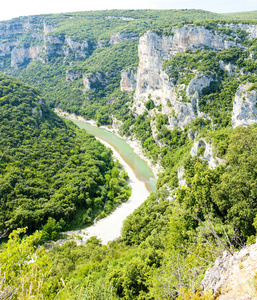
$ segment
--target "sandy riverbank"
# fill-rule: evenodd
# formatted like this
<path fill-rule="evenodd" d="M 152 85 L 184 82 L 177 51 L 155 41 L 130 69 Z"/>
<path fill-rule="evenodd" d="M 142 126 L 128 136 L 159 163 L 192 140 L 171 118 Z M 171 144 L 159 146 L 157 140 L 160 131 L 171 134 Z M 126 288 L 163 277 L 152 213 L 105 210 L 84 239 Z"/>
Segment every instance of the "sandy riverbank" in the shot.
<path fill-rule="evenodd" d="M 147 157 L 143 153 L 141 144 L 139 140 L 135 139 L 128 138 L 119 134 L 119 129 L 114 127 L 101 126 L 99 127 L 105 129 L 108 131 L 114 134 L 125 141 L 134 151 L 139 157 L 145 161 L 152 171 L 154 176 L 157 181 L 158 177 L 158 174 L 163 171 L 162 167 L 157 163 L 158 164 L 153 164 L 151 160 Z M 55 112 L 60 116 L 64 117 L 68 117 L 68 118 L 91 124 L 93 126 L 97 126 L 96 121 L 92 120 L 87 120 L 80 116 L 79 116 L 65 112 L 59 109 L 55 109 Z"/>
<path fill-rule="evenodd" d="M 57 243 L 62 244 L 69 240 L 75 240 L 79 244 L 84 244 L 87 239 L 92 236 L 96 236 L 101 239 L 103 244 L 107 244 L 107 242 L 113 240 L 117 238 L 121 235 L 121 230 L 123 222 L 131 213 L 145 201 L 149 195 L 144 182 L 137 179 L 135 173 L 131 168 L 123 159 L 120 155 L 111 145 L 104 141 L 97 139 L 107 147 L 111 148 L 113 152 L 113 156 L 118 160 L 128 174 L 130 184 L 132 191 L 131 198 L 130 196 L 129 200 L 122 204 L 110 215 L 98 221 L 93 225 L 84 229 L 65 232 L 69 237 L 66 239 L 57 241 Z"/>

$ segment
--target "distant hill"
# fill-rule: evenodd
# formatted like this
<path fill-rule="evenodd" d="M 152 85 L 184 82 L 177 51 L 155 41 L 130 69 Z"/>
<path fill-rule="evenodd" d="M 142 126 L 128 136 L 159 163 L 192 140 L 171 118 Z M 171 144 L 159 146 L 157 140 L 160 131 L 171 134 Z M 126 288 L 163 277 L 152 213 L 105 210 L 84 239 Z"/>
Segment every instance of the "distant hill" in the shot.
<path fill-rule="evenodd" d="M 253 11 L 245 12 L 229 13 L 223 14 L 224 17 L 230 19 L 241 19 L 256 20 L 257 18 L 257 10 Z"/>

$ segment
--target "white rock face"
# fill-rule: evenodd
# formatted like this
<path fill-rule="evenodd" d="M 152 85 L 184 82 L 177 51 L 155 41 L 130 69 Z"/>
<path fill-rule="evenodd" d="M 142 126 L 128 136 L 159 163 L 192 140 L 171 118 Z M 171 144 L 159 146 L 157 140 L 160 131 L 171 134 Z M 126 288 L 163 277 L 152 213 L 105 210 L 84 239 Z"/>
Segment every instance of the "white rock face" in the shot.
<path fill-rule="evenodd" d="M 142 114 L 146 109 L 144 104 L 150 97 L 158 107 L 161 103 L 162 109 L 161 113 L 169 115 L 169 122 L 168 129 L 173 129 L 177 126 L 183 128 L 197 116 L 206 117 L 199 112 L 197 101 L 200 91 L 205 87 L 209 86 L 211 82 L 216 79 L 211 76 L 196 74 L 195 78 L 191 81 L 186 89 L 185 94 L 192 101 L 188 102 L 184 102 L 177 92 L 178 88 L 169 79 L 169 77 L 162 68 L 162 63 L 164 59 L 169 59 L 177 53 L 189 49 L 193 50 L 207 46 L 212 49 L 218 50 L 231 47 L 235 42 L 225 40 L 223 35 L 218 35 L 203 27 L 186 25 L 180 28 L 173 29 L 170 36 L 160 36 L 152 31 L 149 31 L 140 38 L 138 50 L 139 56 L 139 64 L 137 72 L 137 81 L 134 99 L 133 111 L 137 114 Z"/>
<path fill-rule="evenodd" d="M 105 19 L 119 19 L 124 21 L 128 21 L 135 20 L 134 18 L 128 17 L 123 17 L 109 16 L 105 16 Z"/>
<path fill-rule="evenodd" d="M 44 28 L 43 26 L 43 31 L 45 35 L 46 35 L 54 31 L 55 30 L 57 29 L 51 25 L 46 24 L 45 20 L 43 23 Z"/>
<path fill-rule="evenodd" d="M 88 51 L 88 43 L 89 42 L 85 41 L 82 43 L 81 43 L 74 41 L 69 37 L 65 37 L 65 42 L 69 47 L 67 52 L 66 53 L 67 56 L 70 52 L 74 53 L 75 51 L 75 58 L 84 57 L 87 55 Z M 63 47 L 64 49 L 65 52 L 65 47 Z"/>
<path fill-rule="evenodd" d="M 118 32 L 119 33 L 115 33 L 111 36 L 110 43 L 111 44 L 115 44 L 120 43 L 123 39 L 122 35 Z"/>
<path fill-rule="evenodd" d="M 199 93 L 204 89 L 202 88 L 208 87 L 213 80 L 213 76 L 201 75 L 196 75 L 196 77 L 190 81 L 186 90 L 186 95 L 188 98 L 196 100 L 199 96 Z"/>
<path fill-rule="evenodd" d="M 19 46 L 20 42 L 19 40 L 15 40 L 11 42 L 0 43 L 0 56 L 5 57 L 11 55 L 11 67 L 17 67 L 32 60 L 39 59 L 44 63 L 43 56 L 47 62 L 48 56 L 54 55 L 67 56 L 71 54 L 75 54 L 75 58 L 85 57 L 88 53 L 88 45 L 87 40 L 81 43 L 74 41 L 69 37 L 51 35 L 51 32 L 57 29 L 43 22 L 43 24 L 38 23 L 36 24 L 30 23 L 30 18 L 28 18 L 28 22 L 17 22 L 8 24 L 4 24 L 0 23 L 0 34 L 9 35 L 14 39 L 17 38 L 12 35 L 29 33 L 32 37 L 42 41 L 37 45 L 26 48 L 22 46 Z"/>
<path fill-rule="evenodd" d="M 207 29 L 202 26 L 194 26 L 186 25 L 176 30 L 173 40 L 172 51 L 175 55 L 178 52 L 185 51 L 188 49 L 194 50 L 198 48 L 206 46 L 212 49 L 219 50 L 228 48 L 237 44 L 233 41 L 225 41 L 223 35 L 219 35 Z"/>
<path fill-rule="evenodd" d="M 0 35 L 7 35 L 18 34 L 22 34 L 26 33 L 27 29 L 28 29 L 27 24 L 29 23 L 25 23 L 18 21 L 17 22 L 5 23 L 0 23 Z"/>
<path fill-rule="evenodd" d="M 63 44 L 63 40 L 61 39 L 57 36 L 46 35 L 45 38 L 45 44 Z"/>
<path fill-rule="evenodd" d="M 194 142 L 193 146 L 190 153 L 192 157 L 195 156 L 197 156 L 204 160 L 205 160 L 208 162 L 209 168 L 214 168 L 220 164 L 224 163 L 224 160 L 217 157 L 214 157 L 213 150 L 213 148 L 211 144 L 207 143 L 204 139 L 200 139 L 200 140 Z M 198 149 L 202 147 L 204 148 L 204 152 L 200 155 L 198 155 Z"/>
<path fill-rule="evenodd" d="M 249 245 L 245 247 L 239 252 L 232 255 L 225 251 L 221 257 L 217 258 L 214 265 L 206 271 L 202 284 L 204 291 L 212 291 L 216 299 L 222 300 L 235 299 L 256 299 L 257 294 L 253 286 L 254 277 L 256 272 L 257 256 L 257 244 Z"/>
<path fill-rule="evenodd" d="M 233 75 L 235 70 L 237 67 L 237 66 L 230 63 L 228 64 L 226 64 L 222 61 L 220 61 L 219 66 L 222 70 L 227 72 L 228 76 L 229 76 Z"/>
<path fill-rule="evenodd" d="M 137 40 L 138 40 L 138 37 L 136 36 L 132 36 L 133 34 L 133 32 L 129 33 L 122 33 L 118 32 L 113 34 L 112 35 L 110 39 L 110 42 L 108 42 L 112 45 L 117 44 L 124 41 Z"/>
<path fill-rule="evenodd" d="M 167 59 L 171 57 L 169 50 L 172 44 L 172 36 L 166 37 L 161 37 L 154 33 L 150 31 L 144 35 L 140 38 L 139 43 L 138 49 L 139 57 L 139 65 L 137 75 L 137 87 L 135 95 L 136 99 L 147 95 L 154 90 L 163 88 L 164 83 L 163 80 L 170 80 L 162 72 L 162 59 L 165 58 Z"/>
<path fill-rule="evenodd" d="M 43 46 L 38 45 L 36 46 L 32 46 L 29 48 L 23 48 L 25 47 L 18 48 L 14 48 L 11 53 L 11 66 L 14 67 L 21 65 L 27 60 L 29 61 L 34 60 L 40 58 L 39 56 L 42 50 Z"/>
<path fill-rule="evenodd" d="M 177 173 L 179 185 L 179 187 L 185 187 L 187 186 L 186 181 L 186 179 L 184 177 L 184 167 L 182 167 L 178 169 Z"/>
<path fill-rule="evenodd" d="M 134 73 L 134 71 L 130 69 L 128 69 L 121 72 L 121 78 L 120 87 L 121 91 L 131 92 L 132 91 L 136 88 L 136 73 Z"/>
<path fill-rule="evenodd" d="M 83 91 L 92 90 L 92 91 L 94 90 L 91 85 L 94 83 L 98 82 L 104 85 L 108 84 L 109 82 L 108 78 L 105 78 L 114 75 L 114 73 L 107 73 L 109 72 L 103 73 L 98 72 L 89 76 L 84 76 L 83 79 L 83 83 L 85 87 L 85 90 Z"/>
<path fill-rule="evenodd" d="M 233 30 L 235 30 L 240 29 L 245 31 L 249 34 L 248 37 L 249 39 L 253 39 L 257 37 L 257 25 L 250 24 L 252 25 L 246 24 L 226 24 L 227 27 Z"/>
<path fill-rule="evenodd" d="M 0 56 L 6 56 L 11 54 L 11 47 L 9 46 L 12 46 L 8 43 L 2 43 L 4 44 L 0 44 Z"/>
<path fill-rule="evenodd" d="M 183 127 L 195 117 L 193 108 L 191 103 L 186 103 L 177 101 L 177 96 L 175 91 L 175 87 L 169 79 L 168 75 L 162 70 L 162 58 L 169 59 L 171 56 L 170 50 L 172 45 L 172 36 L 161 37 L 150 31 L 140 38 L 138 50 L 139 54 L 139 65 L 137 73 L 137 84 L 135 93 L 134 110 L 137 114 L 142 114 L 145 110 L 144 102 L 147 101 L 150 94 L 156 106 L 162 104 L 162 113 L 169 115 L 169 128 L 173 128 L 177 125 Z M 175 115 L 179 117 L 174 118 Z"/>
<path fill-rule="evenodd" d="M 85 87 L 85 91 L 90 90 L 90 82 L 88 77 L 83 77 L 83 83 Z"/>
<path fill-rule="evenodd" d="M 249 91 L 249 88 L 251 88 L 252 84 L 248 84 L 240 85 L 236 93 L 235 98 L 233 104 L 232 123 L 232 127 L 234 128 L 238 126 L 248 126 L 252 124 L 257 122 L 257 94 L 256 90 Z"/>

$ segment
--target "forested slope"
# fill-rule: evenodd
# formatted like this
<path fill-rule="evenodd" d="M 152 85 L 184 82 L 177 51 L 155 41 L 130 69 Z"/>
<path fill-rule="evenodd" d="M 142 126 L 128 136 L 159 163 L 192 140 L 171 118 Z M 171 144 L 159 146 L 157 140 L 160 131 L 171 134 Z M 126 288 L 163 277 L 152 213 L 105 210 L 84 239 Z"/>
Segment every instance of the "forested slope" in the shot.
<path fill-rule="evenodd" d="M 2 68 L 39 87 L 52 107 L 56 107 L 98 120 L 98 124 L 112 124 L 116 117 L 120 121 L 119 133 L 140 143 L 144 152 L 154 163 L 159 162 L 165 171 L 158 176 L 157 189 L 124 223 L 121 238 L 104 246 L 95 238 L 89 239 L 85 246 L 77 246 L 73 241 L 54 248 L 46 254 L 37 254 L 42 260 L 44 275 L 32 279 L 34 286 L 40 285 L 39 289 L 25 289 L 24 294 L 35 293 L 44 299 L 185 299 L 215 299 L 211 293 L 201 291 L 201 283 L 206 270 L 225 249 L 229 256 L 246 244 L 255 242 L 257 225 L 256 157 L 257 108 L 257 24 L 255 20 L 256 12 L 235 15 L 247 18 L 252 15 L 252 20 L 226 21 L 227 16 L 192 10 L 180 11 L 123 11 L 60 15 L 56 16 L 42 16 L 46 21 L 42 28 L 40 55 L 32 57 L 30 52 L 18 50 L 22 48 L 36 51 L 35 43 L 28 40 L 28 45 L 14 44 L 26 39 L 25 31 L 14 36 L 7 34 L 5 43 L 9 43 L 7 36 L 13 39 L 12 49 L 5 48 L 6 55 L 2 57 Z M 18 178 L 30 186 L 26 191 L 15 185 L 21 209 L 16 209 L 16 195 L 10 194 L 10 201 L 4 200 L 10 206 L 4 211 L 5 224 L 15 225 L 20 212 L 31 213 L 24 204 L 28 202 L 40 218 L 46 208 L 44 200 L 38 203 L 33 194 L 50 200 L 61 199 L 55 205 L 65 213 L 57 218 L 65 218 L 67 202 L 71 208 L 79 207 L 81 199 L 95 199 L 93 209 L 103 205 L 103 195 L 111 196 L 114 202 L 122 196 L 106 191 L 113 177 L 118 176 L 117 169 L 110 170 L 110 158 L 108 152 L 100 157 L 98 152 L 88 158 L 90 174 L 100 186 L 93 196 L 80 197 L 81 179 L 80 175 L 81 163 L 85 164 L 83 146 L 90 149 L 91 142 L 96 143 L 90 136 L 82 142 L 79 133 L 75 134 L 70 125 L 66 124 L 54 115 L 38 99 L 26 108 L 29 113 L 25 120 L 28 131 L 20 129 L 12 138 L 14 147 L 19 144 L 19 161 L 12 162 L 7 141 L 3 144 L 1 164 L 4 168 L 2 188 L 9 188 Z M 54 141 L 53 153 L 58 156 L 58 165 L 64 160 L 60 173 L 50 167 L 46 170 L 41 166 L 45 156 L 33 146 L 25 148 L 19 141 L 26 140 L 27 132 L 36 136 L 36 129 L 42 127 Z M 4 177 L 23 161 L 34 166 L 28 159 L 34 152 L 38 155 L 43 177 L 35 182 L 23 174 L 15 173 Z M 19 286 L 18 282 L 25 276 L 32 276 L 25 262 L 12 279 L 12 268 L 7 266 L 11 259 L 5 264 L 5 271 L 8 276 L 4 287 Z M 16 238 L 11 239 L 0 255 L 5 258 L 12 244 L 17 249 L 23 245 L 14 232 Z M 38 243 L 41 233 L 24 240 L 28 245 L 27 262 L 31 257 L 30 244 Z M 74 173 L 78 179 L 68 190 L 61 184 L 67 175 L 74 180 Z M 66 152 L 57 136 L 63 136 L 65 127 L 65 145 L 79 145 L 77 150 L 70 146 Z M 33 31 L 38 25 L 36 16 L 29 21 L 26 27 Z M 44 133 L 40 131 L 39 147 L 44 149 Z M 82 218 L 87 222 L 92 215 L 89 207 Z M 84 31 L 89 19 L 95 24 L 89 32 Z M 255 276 L 252 286 L 255 292 L 257 288 Z M 39 174 L 33 166 L 32 172 L 39 179 Z M 44 120 L 44 113 L 51 116 L 49 120 Z M 70 193 L 76 200 L 74 204 L 69 197 Z M 30 156 L 23 154 L 30 147 Z M 39 284 L 42 276 L 45 284 Z M 34 224 L 44 224 L 45 220 Z M 31 129 L 33 122 L 37 125 Z M 116 184 L 124 184 L 122 180 Z"/>
<path fill-rule="evenodd" d="M 0 175 L 1 201 L 1 231 L 27 226 L 31 232 L 46 224 L 50 217 L 58 221 L 62 220 L 60 225 L 64 230 L 66 223 L 70 224 L 79 210 L 81 219 L 76 221 L 86 224 L 91 222 L 95 216 L 102 212 L 106 204 L 105 214 L 115 206 L 128 198 L 129 192 L 126 181 L 121 176 L 121 171 L 112 161 L 111 152 L 84 131 L 78 129 L 69 122 L 65 122 L 48 108 L 38 90 L 0 73 L 0 101 L 1 107 L 0 111 L 1 135 L 0 147 L 1 151 L 1 171 Z"/>
<path fill-rule="evenodd" d="M 23 17 L 1 23 L 0 34 L 1 42 L 0 70 L 16 77 L 30 84 L 39 88 L 45 97 L 48 104 L 52 107 L 58 107 L 69 112 L 74 112 L 89 118 L 93 118 L 104 124 L 112 123 L 105 110 L 110 109 L 109 104 L 115 102 L 118 107 L 124 104 L 124 94 L 120 90 L 121 71 L 129 67 L 138 67 L 138 39 L 147 29 L 173 25 L 182 22 L 190 22 L 194 20 L 203 20 L 224 18 L 220 14 L 199 10 L 118 10 L 70 13 L 66 14 Z"/>

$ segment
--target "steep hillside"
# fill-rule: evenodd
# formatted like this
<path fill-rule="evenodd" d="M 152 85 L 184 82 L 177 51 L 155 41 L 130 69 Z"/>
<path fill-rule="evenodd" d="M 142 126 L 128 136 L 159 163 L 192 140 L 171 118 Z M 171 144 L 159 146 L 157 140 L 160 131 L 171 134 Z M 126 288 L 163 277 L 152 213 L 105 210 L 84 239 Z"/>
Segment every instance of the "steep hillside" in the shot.
<path fill-rule="evenodd" d="M 112 11 L 86 12 L 55 15 L 32 16 L 28 18 L 20 18 L 1 23 L 0 30 L 0 70 L 13 75 L 30 84 L 39 87 L 49 104 L 53 107 L 57 106 L 64 110 L 77 113 L 99 119 L 100 123 L 108 123 L 112 121 L 100 116 L 105 114 L 106 108 L 101 108 L 123 96 L 119 88 L 122 70 L 138 64 L 137 47 L 139 37 L 149 28 L 166 26 L 171 24 L 193 20 L 202 20 L 218 18 L 219 14 L 197 10 L 177 10 L 161 11 L 155 10 L 123 11 Z M 94 113 L 97 108 L 100 114 Z"/>
<path fill-rule="evenodd" d="M 70 123 L 66 123 L 50 110 L 37 90 L 12 78 L 0 73 L 0 118 L 1 134 L 0 149 L 1 153 L 0 190 L 1 205 L 0 210 L 0 232 L 9 231 L 18 227 L 28 227 L 30 232 L 46 224 L 51 218 L 57 221 L 63 220 L 59 224 L 59 230 L 65 228 L 67 223 L 72 221 L 79 213 L 80 219 L 75 220 L 80 224 L 91 223 L 95 216 L 102 212 L 102 216 L 122 201 L 127 200 L 129 195 L 127 184 L 120 176 L 121 171 L 113 163 L 110 150 L 106 150 L 102 145 L 91 136 L 80 130 Z"/>
<path fill-rule="evenodd" d="M 138 299 L 213 299 L 214 295 L 201 292 L 201 285 L 205 272 L 225 250 L 233 257 L 237 251 L 247 243 L 252 243 L 256 240 L 257 220 L 257 194 L 256 177 L 257 147 L 257 23 L 253 20 L 224 21 L 225 16 L 196 11 L 119 11 L 72 14 L 36 17 L 26 24 L 14 26 L 13 20 L 5 24 L 6 40 L 2 45 L 2 68 L 39 87 L 48 98 L 51 106 L 97 120 L 99 124 L 112 125 L 113 120 L 118 119 L 120 134 L 140 143 L 145 153 L 154 163 L 159 161 L 165 171 L 159 177 L 156 191 L 131 215 L 124 222 L 121 238 L 104 246 L 95 238 L 90 238 L 85 246 L 77 246 L 72 242 L 53 248 L 49 253 L 49 264 L 52 270 L 46 278 L 48 287 L 42 293 L 44 299 Z M 42 118 L 45 114 L 41 107 L 31 105 L 32 118 Z M 23 31 L 30 27 L 30 36 L 41 41 L 34 41 L 23 47 L 22 42 L 29 41 Z M 96 195 L 99 203 L 103 192 L 108 195 L 105 182 L 100 181 L 104 186 Z M 9 150 L 7 143 L 2 151 L 4 162 Z M 88 31 L 83 31 L 89 19 L 94 26 Z M 78 170 L 77 157 L 68 157 Z M 102 164 L 94 161 L 90 166 L 97 165 L 101 171 Z M 118 172 L 107 170 L 112 176 Z M 63 172 L 71 171 L 69 165 Z M 17 133 L 14 140 L 20 141 Z M 16 204 L 13 198 L 9 205 Z M 256 282 L 251 286 L 256 291 Z M 46 21 L 40 23 L 38 17 Z"/>

